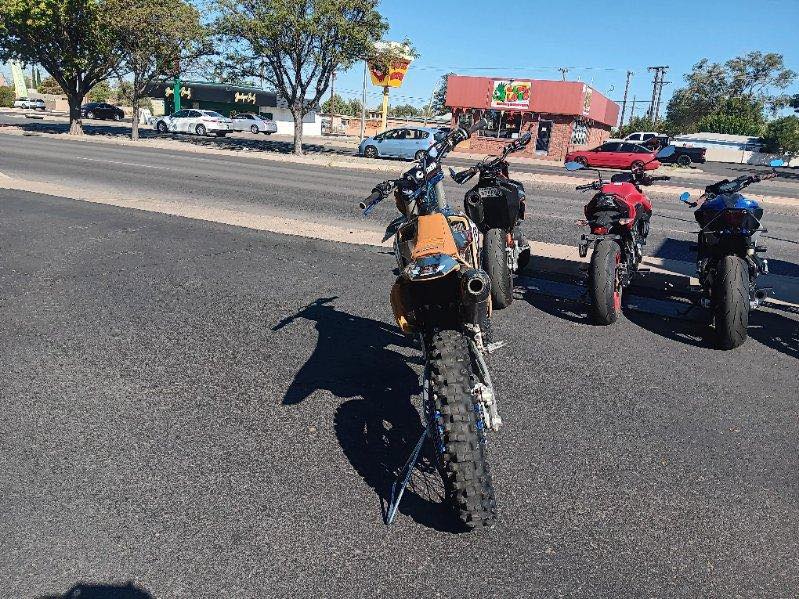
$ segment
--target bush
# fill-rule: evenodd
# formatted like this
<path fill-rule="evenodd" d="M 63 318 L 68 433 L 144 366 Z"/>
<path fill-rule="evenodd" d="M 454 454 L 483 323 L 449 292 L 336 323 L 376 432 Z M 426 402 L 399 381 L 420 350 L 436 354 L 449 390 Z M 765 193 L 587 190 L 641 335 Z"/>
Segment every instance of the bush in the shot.
<path fill-rule="evenodd" d="M 60 95 L 58 96 L 64 95 L 64 92 L 60 85 L 52 76 L 47 76 L 41 83 L 37 88 L 37 91 L 42 94 Z"/>
<path fill-rule="evenodd" d="M 766 152 L 785 154 L 793 156 L 799 156 L 799 117 L 795 116 L 789 116 L 772 121 L 767 124 L 764 139 Z"/>
<path fill-rule="evenodd" d="M 0 107 L 12 107 L 15 100 L 15 92 L 13 87 L 7 86 L 0 86 Z"/>

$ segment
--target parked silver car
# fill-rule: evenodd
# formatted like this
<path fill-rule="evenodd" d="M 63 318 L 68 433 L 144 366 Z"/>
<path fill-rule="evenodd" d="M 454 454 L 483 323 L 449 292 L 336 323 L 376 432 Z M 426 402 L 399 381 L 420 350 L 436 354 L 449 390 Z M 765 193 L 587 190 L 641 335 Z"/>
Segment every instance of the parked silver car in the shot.
<path fill-rule="evenodd" d="M 155 127 L 159 133 L 192 133 L 203 136 L 209 133 L 213 133 L 218 136 L 224 136 L 232 130 L 232 120 L 214 111 L 193 109 L 184 109 L 169 115 L 159 117 L 155 122 Z"/>
<path fill-rule="evenodd" d="M 269 135 L 277 131 L 277 125 L 272 121 L 252 113 L 241 113 L 232 117 L 232 129 L 238 131 L 249 131 L 255 134 L 262 133 Z"/>

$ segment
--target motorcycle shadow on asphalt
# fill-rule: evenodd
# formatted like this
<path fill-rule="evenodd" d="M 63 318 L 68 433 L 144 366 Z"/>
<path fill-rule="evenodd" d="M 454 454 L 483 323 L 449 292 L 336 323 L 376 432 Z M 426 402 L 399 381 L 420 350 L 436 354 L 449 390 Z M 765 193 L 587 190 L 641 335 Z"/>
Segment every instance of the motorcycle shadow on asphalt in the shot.
<path fill-rule="evenodd" d="M 334 427 L 338 441 L 346 457 L 364 480 L 378 494 L 384 521 L 393 484 L 423 431 L 422 419 L 414 403 L 420 395 L 419 374 L 409 364 L 417 364 L 421 372 L 420 350 L 412 338 L 402 334 L 397 328 L 384 322 L 347 313 L 331 305 L 336 297 L 318 299 L 273 327 L 277 331 L 299 318 L 314 322 L 318 333 L 317 345 L 305 364 L 298 370 L 282 401 L 283 405 L 296 405 L 318 390 L 327 390 L 341 399 L 352 398 L 338 405 L 334 419 Z M 399 511 L 424 526 L 443 532 L 462 532 L 463 528 L 444 499 L 443 484 L 435 468 L 431 448 L 428 442 L 400 505 Z"/>

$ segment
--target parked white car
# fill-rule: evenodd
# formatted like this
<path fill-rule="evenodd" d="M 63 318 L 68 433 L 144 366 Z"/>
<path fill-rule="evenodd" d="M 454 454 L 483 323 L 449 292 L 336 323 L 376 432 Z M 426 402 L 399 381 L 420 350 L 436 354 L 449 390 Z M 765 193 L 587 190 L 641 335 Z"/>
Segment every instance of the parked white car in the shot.
<path fill-rule="evenodd" d="M 45 110 L 46 108 L 44 100 L 39 98 L 35 99 L 24 98 L 20 98 L 15 100 L 13 104 L 14 108 L 32 109 L 39 110 Z"/>
<path fill-rule="evenodd" d="M 172 114 L 159 117 L 155 122 L 155 128 L 160 133 L 191 133 L 203 136 L 212 133 L 218 136 L 223 136 L 232 131 L 232 120 L 214 111 L 193 109 L 183 109 Z"/>
<path fill-rule="evenodd" d="M 240 113 L 232 118 L 232 125 L 234 130 L 239 131 L 249 131 L 255 134 L 262 133 L 269 135 L 277 131 L 277 125 L 272 121 L 252 113 Z"/>

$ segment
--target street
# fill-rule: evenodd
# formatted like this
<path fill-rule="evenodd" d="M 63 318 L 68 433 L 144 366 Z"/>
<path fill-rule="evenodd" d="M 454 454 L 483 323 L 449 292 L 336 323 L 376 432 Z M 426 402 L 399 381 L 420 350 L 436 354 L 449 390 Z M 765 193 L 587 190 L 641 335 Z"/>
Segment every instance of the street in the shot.
<path fill-rule="evenodd" d="M 276 135 L 254 135 L 248 132 L 234 133 L 224 138 L 198 136 L 183 134 L 163 136 L 143 124 L 139 134 L 144 139 L 176 139 L 190 146 L 225 149 L 254 154 L 266 152 L 288 154 L 293 150 L 293 140 L 290 136 Z M 709 162 L 688 169 L 668 168 L 662 173 L 671 176 L 675 184 L 698 185 L 702 186 L 727 178 L 734 178 L 746 173 L 767 171 L 767 168 L 748 165 Z M 0 126 L 19 126 L 31 133 L 65 133 L 69 126 L 65 119 L 46 115 L 40 120 L 29 119 L 20 112 L 0 112 Z M 304 145 L 306 153 L 336 156 L 352 156 L 357 150 L 357 140 L 331 137 L 321 138 L 307 139 Z M 795 198 L 799 198 L 799 173 L 794 169 L 783 169 L 776 180 L 763 182 L 757 186 L 761 193 Z M 546 173 L 578 177 L 585 176 L 580 173 L 568 173 L 560 162 L 542 161 L 532 164 L 524 159 L 518 160 L 511 156 L 515 173 Z M 127 138 L 130 134 L 130 126 L 126 123 L 117 123 L 113 121 L 85 120 L 87 134 L 117 138 Z M 472 166 L 476 160 L 467 159 L 455 152 L 448 159 L 447 163 L 456 168 Z M 392 160 L 383 161 L 396 163 L 398 170 L 402 170 L 405 162 Z"/>
<path fill-rule="evenodd" d="M 392 527 L 381 519 L 391 484 L 423 428 L 418 409 L 421 350 L 394 325 L 388 298 L 395 262 L 390 248 L 331 242 L 0 187 L 0 415 L 1 444 L 0 597 L 56 596 L 80 582 L 132 582 L 154 597 L 597 596 L 793 596 L 799 584 L 796 427 L 799 347 L 799 308 L 782 302 L 752 313 L 748 342 L 732 352 L 711 349 L 684 296 L 662 298 L 650 289 L 635 289 L 618 324 L 606 328 L 589 325 L 576 279 L 530 269 L 519 281 L 514 304 L 493 318 L 495 335 L 509 344 L 489 359 L 505 427 L 489 438 L 488 454 L 497 491 L 499 522 L 493 529 L 462 535 L 441 501 L 439 478 L 419 468 Z M 8 178 L 117 197 L 299 219 L 380 233 L 396 212 L 389 201 L 364 220 L 356 205 L 386 173 L 44 138 L 0 135 L 0 173 Z M 588 197 L 569 188 L 530 185 L 524 234 L 535 241 L 574 246 L 581 230 L 573 225 Z M 694 218 L 675 198 L 656 197 L 648 255 L 689 262 Z M 766 205 L 771 272 L 782 277 L 798 278 L 799 211 L 794 206 Z M 446 191 L 456 206 L 465 190 L 448 181 Z"/>

